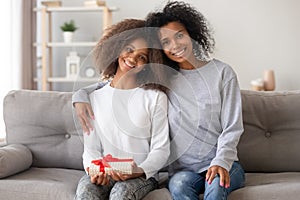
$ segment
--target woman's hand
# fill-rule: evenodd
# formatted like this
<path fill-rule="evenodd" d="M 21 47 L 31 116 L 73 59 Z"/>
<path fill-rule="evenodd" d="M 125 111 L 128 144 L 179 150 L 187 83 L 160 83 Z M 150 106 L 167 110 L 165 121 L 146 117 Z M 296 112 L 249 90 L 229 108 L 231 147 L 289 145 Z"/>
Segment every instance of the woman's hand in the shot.
<path fill-rule="evenodd" d="M 91 129 L 92 132 L 93 128 L 93 127 L 90 121 L 92 118 L 93 120 L 95 119 L 93 111 L 91 105 L 89 103 L 85 103 L 77 102 L 78 103 L 74 103 L 74 108 L 75 106 L 76 113 L 79 119 L 79 121 L 81 125 L 84 132 L 85 133 L 89 135 Z"/>
<path fill-rule="evenodd" d="M 211 183 L 217 174 L 219 174 L 220 178 L 220 186 L 227 188 L 231 187 L 230 186 L 230 179 L 229 172 L 225 169 L 219 166 L 211 166 L 208 170 L 206 174 L 206 180 L 210 185 Z"/>
<path fill-rule="evenodd" d="M 137 166 L 135 162 L 133 162 L 132 165 L 132 174 L 123 174 L 119 172 L 114 171 L 110 171 L 109 174 L 112 179 L 116 181 L 124 181 L 130 179 L 137 178 L 143 176 L 145 176 L 143 169 Z"/>

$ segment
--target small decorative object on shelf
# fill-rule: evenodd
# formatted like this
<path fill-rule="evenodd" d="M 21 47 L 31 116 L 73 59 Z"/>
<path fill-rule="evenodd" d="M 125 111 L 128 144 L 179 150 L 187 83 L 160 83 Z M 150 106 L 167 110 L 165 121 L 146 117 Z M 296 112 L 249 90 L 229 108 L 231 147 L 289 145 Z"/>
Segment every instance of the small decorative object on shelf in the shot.
<path fill-rule="evenodd" d="M 64 40 L 65 43 L 69 43 L 72 42 L 73 38 L 74 31 L 78 29 L 79 28 L 75 26 L 75 24 L 74 20 L 70 20 L 69 22 L 66 22 L 60 27 L 63 32 Z"/>
<path fill-rule="evenodd" d="M 80 62 L 80 58 L 77 54 L 77 52 L 73 52 L 75 51 L 69 53 L 69 56 L 66 57 L 66 77 L 72 79 L 76 79 L 78 77 L 79 71 Z"/>
<path fill-rule="evenodd" d="M 83 78 L 96 78 L 97 74 L 95 68 L 92 66 L 82 66 L 80 70 L 80 76 Z"/>
<path fill-rule="evenodd" d="M 264 89 L 264 81 L 260 78 L 258 79 L 252 80 L 251 83 L 251 89 L 257 91 L 263 91 Z"/>
<path fill-rule="evenodd" d="M 275 88 L 275 78 L 274 71 L 272 70 L 265 70 L 264 73 L 264 89 L 267 91 L 273 91 Z"/>
<path fill-rule="evenodd" d="M 41 4 L 48 7 L 60 7 L 62 3 L 60 2 L 62 1 L 56 0 L 49 0 L 47 1 L 42 1 Z"/>
<path fill-rule="evenodd" d="M 89 168 L 89 175 L 92 176 L 99 174 L 101 172 L 106 173 L 113 170 L 124 174 L 132 174 L 132 165 L 133 159 L 131 158 L 119 158 L 111 157 L 113 156 L 109 154 L 107 155 L 101 159 L 97 160 L 93 160 Z"/>

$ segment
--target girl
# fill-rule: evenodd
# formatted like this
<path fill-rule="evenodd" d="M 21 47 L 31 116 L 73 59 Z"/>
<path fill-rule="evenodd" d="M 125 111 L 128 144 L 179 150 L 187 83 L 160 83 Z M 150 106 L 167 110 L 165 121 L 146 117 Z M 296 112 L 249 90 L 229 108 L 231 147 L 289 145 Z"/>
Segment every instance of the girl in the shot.
<path fill-rule="evenodd" d="M 156 81 L 161 76 L 161 72 L 158 72 L 159 68 L 146 65 L 148 62 L 155 63 L 160 61 L 160 54 L 154 50 L 148 49 L 148 43 L 146 33 L 142 28 L 146 24 L 141 20 L 137 20 L 132 19 L 123 21 L 109 28 L 103 37 L 99 42 L 95 50 L 95 63 L 99 70 L 103 71 L 103 78 L 109 80 L 107 84 L 100 90 L 95 91 L 89 95 L 93 111 L 94 110 L 96 119 L 93 124 L 94 130 L 90 135 L 84 134 L 84 146 L 83 161 L 84 167 L 87 173 L 79 182 L 76 194 L 76 199 L 141 199 L 148 193 L 157 188 L 157 171 L 165 165 L 169 155 L 169 141 L 167 117 L 167 96 L 161 91 L 162 87 L 151 82 Z M 102 173 L 90 177 L 88 174 L 91 161 L 107 155 L 110 154 L 114 157 L 131 157 L 135 160 L 132 165 L 132 174 L 124 174 L 117 172 Z"/>

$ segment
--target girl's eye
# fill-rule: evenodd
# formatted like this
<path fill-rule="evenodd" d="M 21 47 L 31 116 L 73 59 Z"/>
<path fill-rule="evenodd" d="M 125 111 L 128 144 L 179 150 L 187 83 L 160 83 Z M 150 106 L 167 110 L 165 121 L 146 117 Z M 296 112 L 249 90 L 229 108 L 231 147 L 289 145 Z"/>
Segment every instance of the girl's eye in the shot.
<path fill-rule="evenodd" d="M 140 55 L 142 56 L 139 56 L 139 60 L 141 60 L 143 62 L 148 62 L 148 57 L 144 55 Z"/>
<path fill-rule="evenodd" d="M 134 52 L 133 51 L 133 49 L 132 48 L 128 46 L 129 47 L 125 47 L 125 51 L 128 53 Z"/>

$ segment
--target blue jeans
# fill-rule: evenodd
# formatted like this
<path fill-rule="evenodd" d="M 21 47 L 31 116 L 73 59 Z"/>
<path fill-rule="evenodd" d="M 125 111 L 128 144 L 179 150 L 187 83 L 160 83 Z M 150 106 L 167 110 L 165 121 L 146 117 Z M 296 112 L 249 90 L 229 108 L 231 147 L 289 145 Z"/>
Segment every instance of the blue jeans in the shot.
<path fill-rule="evenodd" d="M 198 173 L 187 171 L 182 171 L 178 172 L 171 177 L 169 183 L 169 188 L 171 195 L 174 200 L 199 200 L 199 194 L 204 191 L 204 200 L 226 200 L 229 193 L 235 190 L 244 186 L 245 178 L 244 171 L 241 166 L 238 162 L 234 162 L 231 169 L 229 173 L 230 175 L 230 187 L 228 188 L 223 187 L 219 185 L 220 179 L 219 175 L 215 177 L 211 184 L 208 184 L 205 180 L 205 173 Z"/>
<path fill-rule="evenodd" d="M 109 199 L 114 200 L 140 200 L 150 192 L 158 187 L 158 182 L 152 177 L 146 180 L 145 178 L 141 178 L 129 179 L 130 180 L 116 182 L 112 180 L 110 181 L 109 185 L 104 186 L 91 183 L 90 176 L 84 175 L 80 180 L 76 191 L 75 200 L 105 200 Z"/>

